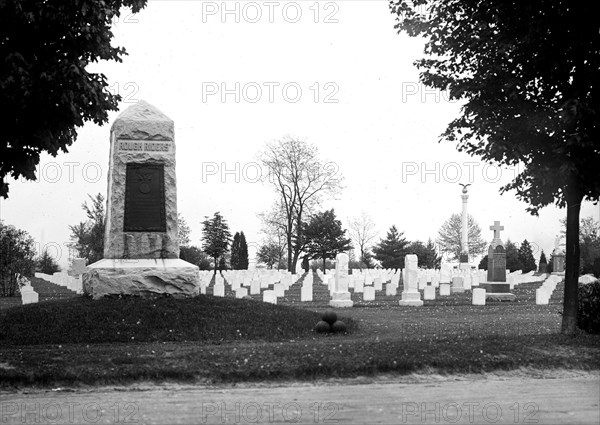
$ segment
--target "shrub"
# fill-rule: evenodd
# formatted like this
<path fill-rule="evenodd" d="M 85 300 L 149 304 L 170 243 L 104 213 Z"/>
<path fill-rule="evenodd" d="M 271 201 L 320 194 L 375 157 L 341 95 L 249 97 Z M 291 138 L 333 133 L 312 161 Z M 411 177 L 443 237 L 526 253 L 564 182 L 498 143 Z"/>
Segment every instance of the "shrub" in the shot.
<path fill-rule="evenodd" d="M 587 284 L 579 285 L 578 300 L 577 326 L 581 329 L 589 333 L 597 334 L 600 333 L 600 281 L 596 280 L 597 281 Z"/>

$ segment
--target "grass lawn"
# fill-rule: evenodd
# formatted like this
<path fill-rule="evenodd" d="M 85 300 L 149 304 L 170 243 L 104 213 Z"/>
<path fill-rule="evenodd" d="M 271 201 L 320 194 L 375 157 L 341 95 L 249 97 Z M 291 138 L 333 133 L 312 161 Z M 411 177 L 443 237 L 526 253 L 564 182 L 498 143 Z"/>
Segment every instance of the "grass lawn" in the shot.
<path fill-rule="evenodd" d="M 583 334 L 572 337 L 560 335 L 561 305 L 538 306 L 522 303 L 498 303 L 481 307 L 458 303 L 452 298 L 418 308 L 387 304 L 336 310 L 350 329 L 348 334 L 315 334 L 312 329 L 324 308 L 307 309 L 268 304 L 257 301 L 201 296 L 194 299 L 159 298 L 152 300 L 117 298 L 94 301 L 81 297 L 7 309 L 0 315 L 0 382 L 3 387 L 40 386 L 49 387 L 94 384 L 125 384 L 142 381 L 167 381 L 221 383 L 248 381 L 311 380 L 316 378 L 351 377 L 380 374 L 491 372 L 524 368 L 600 370 L 600 336 Z"/>

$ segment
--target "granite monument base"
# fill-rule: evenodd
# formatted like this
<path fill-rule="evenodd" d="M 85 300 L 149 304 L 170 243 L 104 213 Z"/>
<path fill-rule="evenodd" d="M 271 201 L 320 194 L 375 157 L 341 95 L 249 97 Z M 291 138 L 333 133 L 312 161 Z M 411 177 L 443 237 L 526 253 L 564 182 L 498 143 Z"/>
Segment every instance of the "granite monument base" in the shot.
<path fill-rule="evenodd" d="M 329 303 L 330 307 L 343 308 L 353 307 L 353 301 L 351 300 L 351 296 L 349 292 L 332 292 L 332 298 Z"/>
<path fill-rule="evenodd" d="M 418 292 L 413 292 L 403 291 L 402 294 L 402 298 L 399 302 L 400 307 L 401 306 L 423 306 L 423 302 L 420 297 L 420 293 L 417 291 Z"/>
<path fill-rule="evenodd" d="M 486 293 L 485 295 L 486 299 L 489 299 L 501 301 L 512 301 L 516 300 L 516 296 L 510 292 L 510 284 L 506 282 L 480 282 L 479 288 L 485 289 Z"/>
<path fill-rule="evenodd" d="M 98 299 L 104 296 L 115 295 L 131 295 L 145 297 L 161 294 L 166 294 L 178 297 L 192 297 L 200 294 L 199 267 L 180 259 L 104 259 L 88 266 L 88 272 L 83 275 L 83 288 L 85 294 L 91 295 L 93 299 Z"/>

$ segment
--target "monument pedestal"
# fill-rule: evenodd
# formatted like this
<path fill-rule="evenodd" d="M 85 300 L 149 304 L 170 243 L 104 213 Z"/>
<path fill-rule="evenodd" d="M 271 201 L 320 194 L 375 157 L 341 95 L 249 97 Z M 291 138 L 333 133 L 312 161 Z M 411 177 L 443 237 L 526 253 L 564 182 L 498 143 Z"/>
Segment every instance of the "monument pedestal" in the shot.
<path fill-rule="evenodd" d="M 330 307 L 342 308 L 353 307 L 353 302 L 351 299 L 351 294 L 348 292 L 334 292 L 331 294 L 332 298 L 329 303 Z"/>
<path fill-rule="evenodd" d="M 403 291 L 402 294 L 402 298 L 399 302 L 400 307 L 401 306 L 423 306 L 423 302 L 420 297 L 420 293 L 417 291 L 418 292 L 407 291 Z"/>
<path fill-rule="evenodd" d="M 167 294 L 180 297 L 187 297 L 199 295 L 200 284 L 198 267 L 181 259 L 104 259 L 88 266 L 89 271 L 83 275 L 83 286 L 84 292 L 96 299 L 109 295 L 125 295 L 146 296 L 156 294 Z"/>
<path fill-rule="evenodd" d="M 516 300 L 516 296 L 510 292 L 510 284 L 506 282 L 480 282 L 479 288 L 485 289 L 486 293 L 485 294 L 486 299 L 490 299 L 502 301 L 512 301 Z"/>
<path fill-rule="evenodd" d="M 331 299 L 329 303 L 330 307 L 343 308 L 353 307 L 353 302 L 350 293 L 348 290 L 349 285 L 348 268 L 349 258 L 346 253 L 340 253 L 336 255 L 334 280 L 331 282 L 332 286 Z"/>

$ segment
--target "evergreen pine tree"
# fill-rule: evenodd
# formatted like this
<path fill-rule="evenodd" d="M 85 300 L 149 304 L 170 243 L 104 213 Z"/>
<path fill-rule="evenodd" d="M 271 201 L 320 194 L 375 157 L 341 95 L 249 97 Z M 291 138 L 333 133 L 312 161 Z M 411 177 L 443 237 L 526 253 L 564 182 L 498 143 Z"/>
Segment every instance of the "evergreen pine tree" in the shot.
<path fill-rule="evenodd" d="M 36 271 L 42 273 L 51 275 L 56 272 L 61 271 L 59 266 L 50 253 L 45 249 L 40 257 L 40 258 L 36 260 Z"/>
<path fill-rule="evenodd" d="M 205 217 L 205 219 L 202 223 L 203 227 L 203 251 L 208 255 L 214 259 L 214 272 L 216 275 L 219 265 L 219 258 L 228 252 L 231 235 L 227 221 L 221 216 L 219 212 L 216 212 L 212 218 Z"/>
<path fill-rule="evenodd" d="M 539 265 L 538 272 L 542 273 L 546 273 L 547 271 L 547 260 L 544 252 L 542 249 L 539 261 Z"/>
<path fill-rule="evenodd" d="M 485 255 L 481 260 L 478 266 L 478 269 L 488 270 L 488 255 Z"/>
<path fill-rule="evenodd" d="M 519 259 L 519 253 L 518 249 L 515 244 L 510 241 L 510 238 L 506 243 L 505 247 L 506 255 L 506 268 L 511 272 L 518 270 L 522 270 L 523 266 Z"/>
<path fill-rule="evenodd" d="M 531 271 L 536 271 L 536 265 L 531 246 L 527 240 L 525 239 L 519 248 L 518 253 L 519 262 L 521 263 L 523 273 L 527 273 Z"/>
<path fill-rule="evenodd" d="M 403 236 L 403 232 L 398 231 L 395 225 L 392 225 L 389 230 L 385 239 L 381 239 L 379 244 L 373 247 L 373 252 L 376 258 L 381 264 L 382 268 L 393 268 L 397 269 L 404 268 L 405 255 L 408 254 L 407 249 L 408 242 Z"/>
<path fill-rule="evenodd" d="M 240 265 L 240 233 L 236 232 L 233 238 L 233 241 L 231 247 L 231 254 L 230 265 L 233 270 L 238 270 L 241 268 Z"/>
<path fill-rule="evenodd" d="M 249 265 L 248 252 L 248 248 L 245 236 L 243 230 L 240 234 L 240 243 L 239 258 L 238 269 L 243 270 L 247 270 Z"/>

